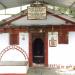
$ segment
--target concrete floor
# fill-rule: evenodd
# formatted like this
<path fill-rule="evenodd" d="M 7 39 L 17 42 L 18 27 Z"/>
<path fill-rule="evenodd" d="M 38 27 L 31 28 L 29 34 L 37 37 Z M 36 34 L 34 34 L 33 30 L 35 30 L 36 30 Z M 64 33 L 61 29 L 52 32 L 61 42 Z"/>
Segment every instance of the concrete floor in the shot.
<path fill-rule="evenodd" d="M 29 68 L 28 73 L 27 75 L 75 75 L 75 71 L 71 71 L 70 73 L 70 71 L 60 72 L 57 70 L 52 69 L 48 68 L 44 68 L 36 67 L 32 67 L 34 68 Z"/>

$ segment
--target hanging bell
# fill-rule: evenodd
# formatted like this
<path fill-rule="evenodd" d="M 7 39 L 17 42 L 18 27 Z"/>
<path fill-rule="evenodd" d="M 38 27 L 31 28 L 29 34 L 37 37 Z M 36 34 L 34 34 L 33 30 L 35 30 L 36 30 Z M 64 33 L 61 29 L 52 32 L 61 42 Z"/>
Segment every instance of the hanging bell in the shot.
<path fill-rule="evenodd" d="M 55 46 L 55 41 L 53 35 L 51 38 L 51 46 Z"/>

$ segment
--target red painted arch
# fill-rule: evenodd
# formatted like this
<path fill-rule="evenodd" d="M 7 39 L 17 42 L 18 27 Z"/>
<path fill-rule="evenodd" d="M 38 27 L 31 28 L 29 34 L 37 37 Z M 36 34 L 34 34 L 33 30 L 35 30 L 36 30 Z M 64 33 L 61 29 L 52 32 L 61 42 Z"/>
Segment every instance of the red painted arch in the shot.
<path fill-rule="evenodd" d="M 14 49 L 18 50 L 24 57 L 26 61 L 27 58 L 28 61 L 28 56 L 26 52 L 27 51 L 25 51 L 20 47 L 16 45 L 10 45 L 12 46 L 8 46 L 0 52 L 0 62 L 4 54 L 8 51 L 12 49 L 14 50 Z"/>

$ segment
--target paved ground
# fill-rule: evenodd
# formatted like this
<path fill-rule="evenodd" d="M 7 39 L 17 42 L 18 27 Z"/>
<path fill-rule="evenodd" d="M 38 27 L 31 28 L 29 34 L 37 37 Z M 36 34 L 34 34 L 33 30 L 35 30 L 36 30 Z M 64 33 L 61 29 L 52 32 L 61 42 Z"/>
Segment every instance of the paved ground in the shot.
<path fill-rule="evenodd" d="M 32 67 L 34 68 L 29 68 L 28 73 L 28 75 L 75 75 L 75 71 L 69 72 L 71 71 L 60 72 L 57 70 L 52 69 L 48 68 L 44 68 L 36 67 Z"/>

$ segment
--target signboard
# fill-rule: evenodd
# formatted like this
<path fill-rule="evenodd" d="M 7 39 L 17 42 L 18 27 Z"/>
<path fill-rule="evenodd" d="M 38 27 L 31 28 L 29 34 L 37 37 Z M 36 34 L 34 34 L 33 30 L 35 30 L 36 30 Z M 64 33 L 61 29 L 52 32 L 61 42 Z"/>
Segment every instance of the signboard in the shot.
<path fill-rule="evenodd" d="M 49 40 L 49 47 L 56 47 L 57 45 L 57 40 L 54 39 L 54 37 L 51 37 L 51 40 Z"/>
<path fill-rule="evenodd" d="M 28 17 L 27 15 L 28 19 L 34 20 L 45 19 L 46 19 L 46 7 L 43 7 L 40 6 L 36 7 L 28 7 Z"/>

